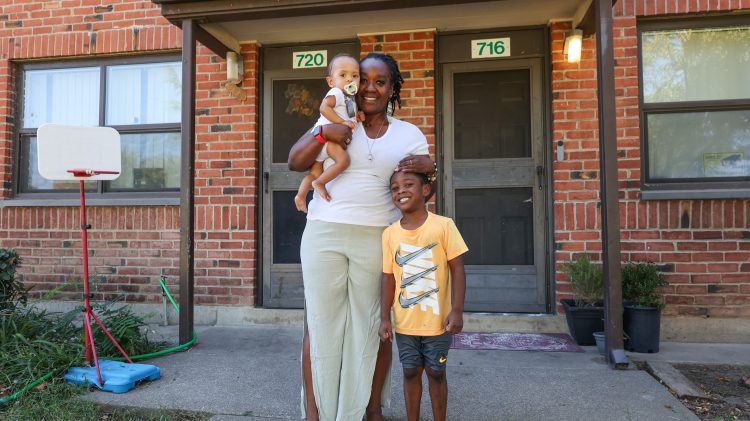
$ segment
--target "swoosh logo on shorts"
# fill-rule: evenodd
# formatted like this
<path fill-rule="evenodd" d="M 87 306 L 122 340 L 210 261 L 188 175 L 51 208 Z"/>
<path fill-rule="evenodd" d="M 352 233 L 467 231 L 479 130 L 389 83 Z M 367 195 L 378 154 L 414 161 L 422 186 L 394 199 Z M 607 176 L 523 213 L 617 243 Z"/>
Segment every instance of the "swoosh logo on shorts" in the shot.
<path fill-rule="evenodd" d="M 436 271 L 437 266 L 433 266 L 433 267 L 425 270 L 416 274 L 409 276 L 405 278 L 402 278 L 400 288 L 404 288 L 410 285 L 419 279 L 432 272 Z"/>
<path fill-rule="evenodd" d="M 402 308 L 408 308 L 418 303 L 426 298 L 431 295 L 438 292 L 440 288 L 435 288 L 425 292 L 414 297 L 408 299 L 404 298 L 402 290 L 399 294 L 399 303 Z"/>
<path fill-rule="evenodd" d="M 447 358 L 445 357 L 440 357 L 439 359 L 439 363 L 445 363 L 447 360 Z"/>
<path fill-rule="evenodd" d="M 395 256 L 395 261 L 398 266 L 403 267 L 407 263 L 412 260 L 413 260 L 425 252 L 429 250 L 437 245 L 437 243 L 433 243 L 429 245 L 410 253 L 403 255 L 399 255 L 400 249 L 396 251 Z"/>

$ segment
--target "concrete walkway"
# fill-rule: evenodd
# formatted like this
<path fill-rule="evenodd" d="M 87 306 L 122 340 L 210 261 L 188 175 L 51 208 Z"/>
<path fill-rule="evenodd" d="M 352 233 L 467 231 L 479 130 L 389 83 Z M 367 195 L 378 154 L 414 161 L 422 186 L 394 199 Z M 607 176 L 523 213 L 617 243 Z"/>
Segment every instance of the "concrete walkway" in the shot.
<path fill-rule="evenodd" d="M 585 353 L 461 350 L 451 350 L 448 366 L 450 395 L 448 418 L 454 420 L 545 420 L 551 419 L 622 420 L 698 420 L 695 416 L 646 372 L 634 369 L 616 371 L 609 368 L 594 347 L 585 347 Z M 86 398 L 113 405 L 205 411 L 214 414 L 212 421 L 299 419 L 299 376 L 301 328 L 286 326 L 252 326 L 248 327 L 198 327 L 198 345 L 188 352 L 172 354 L 149 362 L 162 368 L 162 379 L 142 384 L 126 394 L 118 395 L 96 391 Z M 750 364 L 748 345 L 697 345 L 664 343 L 659 354 L 634 354 L 640 357 L 666 359 L 671 355 L 680 356 L 679 361 L 703 361 L 704 357 L 730 358 L 721 362 Z M 393 381 L 393 406 L 384 411 L 388 420 L 405 420 L 399 365 L 396 357 Z M 426 385 L 422 414 L 424 419 L 432 419 Z M 168 327 L 167 336 L 176 337 L 176 327 Z"/>

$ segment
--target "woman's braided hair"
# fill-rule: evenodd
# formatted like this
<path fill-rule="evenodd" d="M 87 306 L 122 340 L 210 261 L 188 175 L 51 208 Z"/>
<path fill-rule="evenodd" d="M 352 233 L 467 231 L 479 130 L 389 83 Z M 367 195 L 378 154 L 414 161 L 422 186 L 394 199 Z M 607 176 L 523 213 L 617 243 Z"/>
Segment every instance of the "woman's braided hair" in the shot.
<path fill-rule="evenodd" d="M 400 97 L 400 91 L 404 80 L 395 59 L 391 55 L 386 54 L 370 52 L 359 62 L 361 63 L 368 59 L 373 59 L 378 60 L 386 64 L 390 71 L 393 88 L 393 92 L 389 101 L 395 111 L 396 103 L 400 109 L 402 105 L 402 101 Z"/>

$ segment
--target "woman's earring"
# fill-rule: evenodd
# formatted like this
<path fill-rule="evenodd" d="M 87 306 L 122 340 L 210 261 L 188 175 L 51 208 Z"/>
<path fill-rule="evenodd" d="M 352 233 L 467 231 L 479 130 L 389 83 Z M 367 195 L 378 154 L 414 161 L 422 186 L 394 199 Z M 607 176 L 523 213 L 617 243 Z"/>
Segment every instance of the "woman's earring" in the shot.
<path fill-rule="evenodd" d="M 393 102 L 389 101 L 387 107 L 386 112 L 386 116 L 388 120 L 389 124 L 391 122 L 394 110 Z"/>

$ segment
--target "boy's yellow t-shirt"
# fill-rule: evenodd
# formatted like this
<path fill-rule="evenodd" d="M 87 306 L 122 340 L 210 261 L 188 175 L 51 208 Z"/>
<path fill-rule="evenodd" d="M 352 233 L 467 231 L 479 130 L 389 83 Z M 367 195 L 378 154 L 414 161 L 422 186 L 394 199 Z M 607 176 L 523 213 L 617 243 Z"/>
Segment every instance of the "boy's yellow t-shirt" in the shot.
<path fill-rule="evenodd" d="M 447 262 L 469 250 L 452 219 L 428 212 L 428 217 L 420 228 L 413 230 L 405 230 L 398 221 L 386 228 L 382 236 L 383 250 L 383 272 L 394 275 L 396 289 L 392 306 L 394 315 L 394 329 L 397 333 L 421 336 L 430 336 L 439 335 L 445 332 L 444 325 L 451 308 L 451 286 L 449 281 L 450 271 Z"/>

